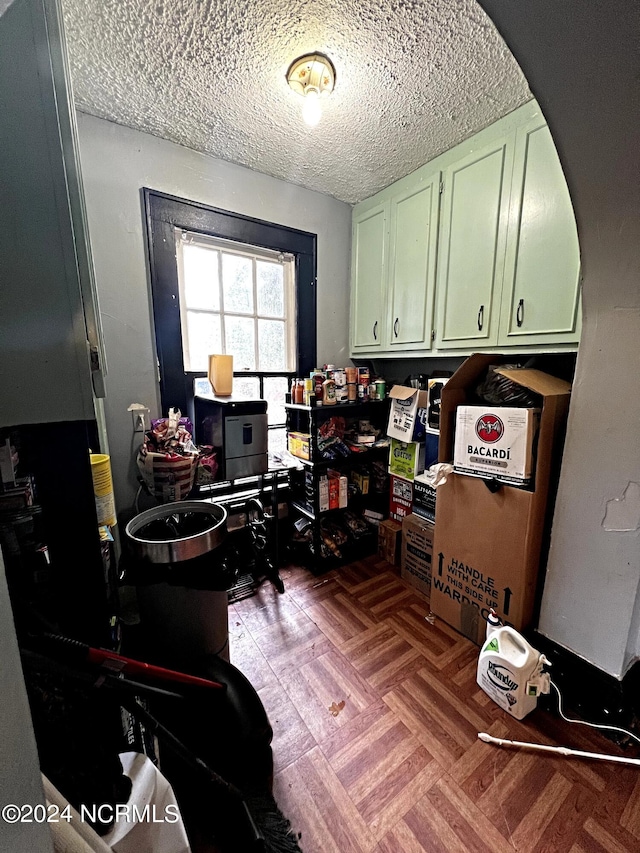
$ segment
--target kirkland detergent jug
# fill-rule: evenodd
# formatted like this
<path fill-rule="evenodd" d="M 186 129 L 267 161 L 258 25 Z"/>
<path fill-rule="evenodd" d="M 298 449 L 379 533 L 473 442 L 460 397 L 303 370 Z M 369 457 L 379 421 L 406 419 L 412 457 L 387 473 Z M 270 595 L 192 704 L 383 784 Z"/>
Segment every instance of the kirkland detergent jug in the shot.
<path fill-rule="evenodd" d="M 517 719 L 522 719 L 536 708 L 538 695 L 549 692 L 549 675 L 542 671 L 544 665 L 549 663 L 545 656 L 536 650 L 514 629 L 508 626 L 496 626 L 490 622 L 487 627 L 487 635 L 480 652 L 477 671 L 477 684 L 502 708 Z"/>

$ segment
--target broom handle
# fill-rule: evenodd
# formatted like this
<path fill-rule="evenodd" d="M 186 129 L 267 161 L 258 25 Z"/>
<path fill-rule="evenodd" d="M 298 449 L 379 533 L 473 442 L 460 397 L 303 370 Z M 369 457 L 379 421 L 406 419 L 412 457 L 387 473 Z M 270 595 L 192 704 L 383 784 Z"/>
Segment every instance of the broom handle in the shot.
<path fill-rule="evenodd" d="M 241 792 L 212 769 L 201 759 L 190 751 L 176 736 L 165 727 L 134 698 L 124 695 L 120 699 L 120 703 L 133 715 L 139 717 L 150 731 L 165 740 L 170 748 L 190 766 L 207 775 L 212 782 L 220 786 L 236 797 L 242 798 Z"/>
<path fill-rule="evenodd" d="M 182 742 L 165 727 L 134 698 L 125 695 L 121 699 L 121 704 L 134 716 L 139 716 L 152 733 L 158 735 L 165 740 L 170 748 L 191 767 L 205 774 L 211 782 L 221 787 L 237 800 L 245 817 L 252 844 L 252 849 L 257 852 L 265 850 L 264 838 L 253 817 L 241 791 L 218 774 L 207 764 L 201 759 L 190 751 Z"/>
<path fill-rule="evenodd" d="M 60 649 L 65 648 L 71 652 L 75 652 L 84 657 L 87 662 L 98 665 L 107 665 L 116 670 L 128 673 L 147 676 L 162 680 L 203 687 L 210 689 L 226 689 L 226 685 L 207 679 L 129 658 L 108 650 L 92 647 L 80 641 L 51 633 L 44 633 L 44 638 Z"/>
<path fill-rule="evenodd" d="M 559 754 L 563 756 L 571 756 L 610 761 L 623 764 L 636 765 L 640 765 L 640 759 L 629 758 L 607 754 L 597 753 L 571 749 L 567 747 L 546 745 L 528 742 L 522 742 L 499 738 L 490 735 L 486 733 L 478 733 L 478 738 L 484 742 L 500 746 L 509 746 Z"/>

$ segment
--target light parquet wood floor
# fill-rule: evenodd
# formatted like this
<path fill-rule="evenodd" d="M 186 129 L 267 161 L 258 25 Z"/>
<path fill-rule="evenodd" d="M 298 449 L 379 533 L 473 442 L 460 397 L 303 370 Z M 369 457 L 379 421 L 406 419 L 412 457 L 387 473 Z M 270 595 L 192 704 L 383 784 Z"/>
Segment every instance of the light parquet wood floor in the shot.
<path fill-rule="evenodd" d="M 478 648 L 440 620 L 428 620 L 429 603 L 403 582 L 397 569 L 373 557 L 318 577 L 298 566 L 282 570 L 286 591 L 280 596 L 266 583 L 255 596 L 229 606 L 230 659 L 251 681 L 263 701 L 274 730 L 275 798 L 299 835 L 303 853 L 566 853 L 622 853 L 640 850 L 640 768 L 492 746 L 478 740 L 477 733 L 484 730 L 496 736 L 636 757 L 638 749 L 623 751 L 593 729 L 569 724 L 540 707 L 521 722 L 509 717 L 475 685 Z"/>

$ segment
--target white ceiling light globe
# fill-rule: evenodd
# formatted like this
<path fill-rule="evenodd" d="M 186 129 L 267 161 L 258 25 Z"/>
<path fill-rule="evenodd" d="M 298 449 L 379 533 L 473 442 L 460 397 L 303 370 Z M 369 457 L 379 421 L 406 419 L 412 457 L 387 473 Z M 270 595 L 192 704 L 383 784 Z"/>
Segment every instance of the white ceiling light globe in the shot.
<path fill-rule="evenodd" d="M 304 97 L 304 103 L 302 109 L 302 115 L 303 119 L 308 126 L 314 127 L 319 123 L 321 116 L 321 109 L 319 95 L 317 91 L 313 90 L 309 90 Z"/>

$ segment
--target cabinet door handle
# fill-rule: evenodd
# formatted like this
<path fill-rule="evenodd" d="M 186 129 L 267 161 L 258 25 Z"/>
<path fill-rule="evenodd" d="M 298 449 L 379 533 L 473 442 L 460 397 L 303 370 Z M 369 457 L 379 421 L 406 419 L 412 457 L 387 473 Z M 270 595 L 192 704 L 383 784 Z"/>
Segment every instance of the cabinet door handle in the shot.
<path fill-rule="evenodd" d="M 399 318 L 396 318 L 394 324 L 394 335 L 397 339 L 398 335 L 398 328 Z"/>
<path fill-rule="evenodd" d="M 517 307 L 516 316 L 517 327 L 522 327 L 523 323 L 524 315 L 524 299 L 520 299 Z"/>
<path fill-rule="evenodd" d="M 484 305 L 482 304 L 479 309 L 477 319 L 478 331 L 482 331 L 483 327 L 484 315 Z"/>
<path fill-rule="evenodd" d="M 373 334 L 374 340 L 377 340 L 377 331 L 378 321 L 376 320 L 373 326 Z"/>

